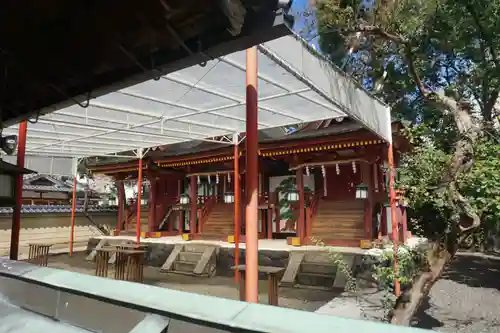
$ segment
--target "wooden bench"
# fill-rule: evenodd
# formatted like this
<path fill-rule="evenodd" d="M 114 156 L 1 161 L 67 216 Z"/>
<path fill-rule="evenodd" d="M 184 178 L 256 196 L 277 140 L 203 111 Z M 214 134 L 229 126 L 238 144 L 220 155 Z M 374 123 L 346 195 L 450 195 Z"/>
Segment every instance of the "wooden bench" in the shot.
<path fill-rule="evenodd" d="M 278 283 L 282 275 L 286 268 L 281 267 L 265 266 L 258 266 L 258 272 L 266 275 L 268 279 L 268 304 L 271 305 L 278 306 Z M 239 275 L 239 295 L 240 301 L 245 301 L 245 279 L 246 265 L 232 266 L 232 270 L 237 270 Z"/>
<path fill-rule="evenodd" d="M 96 268 L 95 275 L 98 276 L 107 277 L 108 273 L 108 264 L 110 256 L 110 253 L 116 253 L 115 269 L 114 276 L 114 280 L 122 280 L 136 282 L 142 282 L 143 280 L 144 258 L 145 250 L 140 250 L 120 248 L 122 246 L 111 247 L 109 246 L 96 250 Z"/>
<path fill-rule="evenodd" d="M 48 263 L 49 252 L 52 245 L 53 244 L 29 244 L 29 253 L 28 260 L 29 262 L 37 265 L 46 267 Z"/>

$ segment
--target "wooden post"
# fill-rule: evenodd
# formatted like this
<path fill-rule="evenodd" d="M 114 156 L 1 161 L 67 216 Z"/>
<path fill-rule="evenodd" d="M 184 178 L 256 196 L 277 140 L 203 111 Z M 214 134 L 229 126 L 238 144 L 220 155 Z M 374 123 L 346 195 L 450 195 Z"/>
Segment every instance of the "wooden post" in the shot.
<path fill-rule="evenodd" d="M 296 170 L 296 186 L 299 196 L 299 203 L 298 201 L 299 212 L 297 220 L 297 236 L 300 240 L 302 244 L 305 238 L 305 194 L 304 185 L 303 168 L 301 167 Z"/>
<path fill-rule="evenodd" d="M 137 207 L 136 228 L 136 243 L 140 245 L 141 229 L 141 210 L 142 188 L 142 172 L 143 162 L 142 157 L 141 155 L 138 162 L 138 178 L 137 185 L 138 189 L 137 202 Z M 140 154 L 142 155 L 142 149 L 140 149 Z"/>
<path fill-rule="evenodd" d="M 258 81 L 257 58 L 257 48 L 255 46 L 246 50 L 246 189 L 246 232 L 246 254 L 245 293 L 247 302 L 258 303 L 258 100 L 257 85 Z"/>
<path fill-rule="evenodd" d="M 373 236 L 372 226 L 373 224 L 373 199 L 374 195 L 373 190 L 373 184 L 370 164 L 366 162 L 361 162 L 360 164 L 361 171 L 361 175 L 362 183 L 368 186 L 368 196 L 365 202 L 364 213 L 364 218 L 365 238 L 368 240 L 372 240 Z"/>
<path fill-rule="evenodd" d="M 11 229 L 10 258 L 12 260 L 18 260 L 19 246 L 20 228 L 21 220 L 22 198 L 23 174 L 19 173 L 16 177 L 15 198 L 15 204 L 13 208 L 12 224 Z M 27 135 L 27 121 L 22 121 L 19 125 L 18 136 L 18 140 L 17 163 L 18 168 L 24 168 L 25 162 L 26 137 Z"/>
<path fill-rule="evenodd" d="M 69 251 L 70 258 L 73 254 L 74 233 L 75 225 L 76 202 L 77 181 L 77 175 L 75 172 L 74 176 L 73 187 L 72 201 L 71 218 L 71 228 L 70 232 Z"/>
<path fill-rule="evenodd" d="M 150 188 L 148 202 L 148 231 L 151 232 L 155 232 L 156 230 L 157 225 L 156 216 L 157 192 L 158 186 L 157 188 L 157 183 L 156 176 L 155 178 L 154 176 L 149 179 L 150 183 Z"/>
<path fill-rule="evenodd" d="M 123 180 L 119 180 L 117 185 L 118 199 L 118 221 L 117 225 L 118 233 L 122 232 L 124 222 L 125 214 L 125 206 L 126 202 L 124 184 Z"/>
<path fill-rule="evenodd" d="M 182 233 L 184 226 L 184 221 L 183 219 L 184 215 L 184 210 L 178 210 L 177 213 L 178 233 L 182 234 Z M 177 198 L 175 203 L 177 203 L 183 193 L 183 191 L 184 179 L 179 179 L 177 185 L 178 183 L 177 194 Z M 168 231 L 172 231 L 173 229 L 173 223 L 168 224 Z"/>
<path fill-rule="evenodd" d="M 197 202 L 198 186 L 196 176 L 190 176 L 190 234 L 194 235 L 196 233 L 197 211 Z"/>
<path fill-rule="evenodd" d="M 394 262 L 394 275 L 397 276 L 398 274 L 398 260 L 397 256 L 398 252 L 398 237 L 399 233 L 398 228 L 397 218 L 396 195 L 394 187 L 395 181 L 395 169 L 393 152 L 393 148 L 392 144 L 389 144 L 388 151 L 388 163 L 389 189 L 388 187 L 389 195 L 389 202 L 391 207 L 392 229 L 392 234 L 394 257 L 393 264 Z M 394 293 L 396 297 L 400 297 L 400 282 L 396 279 L 394 282 Z"/>
<path fill-rule="evenodd" d="M 234 174 L 233 172 L 234 195 L 234 233 L 235 251 L 234 255 L 235 259 L 235 266 L 239 266 L 239 247 L 240 225 L 241 202 L 240 197 L 241 191 L 240 187 L 239 166 L 239 149 L 238 134 L 234 134 L 233 137 L 233 159 L 234 167 L 233 165 Z M 237 269 L 235 272 L 235 279 L 238 280 L 239 278 L 239 273 Z"/>

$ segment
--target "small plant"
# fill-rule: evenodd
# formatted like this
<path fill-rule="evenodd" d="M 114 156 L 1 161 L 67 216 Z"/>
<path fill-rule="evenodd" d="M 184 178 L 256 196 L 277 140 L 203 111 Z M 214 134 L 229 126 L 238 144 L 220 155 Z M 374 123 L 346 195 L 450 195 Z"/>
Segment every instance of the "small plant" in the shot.
<path fill-rule="evenodd" d="M 352 268 L 345 262 L 344 257 L 341 253 L 334 250 L 321 240 L 315 237 L 311 237 L 311 240 L 314 245 L 326 248 L 329 256 L 334 264 L 339 268 L 341 273 L 345 275 L 346 283 L 344 290 L 348 292 L 355 293 L 358 291 L 357 286 L 356 279 L 353 272 Z"/>
<path fill-rule="evenodd" d="M 384 295 L 382 299 L 382 306 L 384 309 L 386 317 L 388 316 L 395 306 L 396 299 L 394 295 L 394 283 L 396 280 L 400 282 L 402 292 L 410 288 L 415 278 L 424 271 L 428 269 L 428 261 L 426 253 L 422 248 L 411 248 L 405 245 L 400 245 L 397 254 L 394 253 L 392 246 L 386 247 L 380 251 L 380 255 L 377 262 L 374 267 L 373 272 L 373 277 L 380 289 L 384 291 Z M 395 275 L 394 266 L 394 256 L 396 255 L 398 263 L 398 271 Z"/>

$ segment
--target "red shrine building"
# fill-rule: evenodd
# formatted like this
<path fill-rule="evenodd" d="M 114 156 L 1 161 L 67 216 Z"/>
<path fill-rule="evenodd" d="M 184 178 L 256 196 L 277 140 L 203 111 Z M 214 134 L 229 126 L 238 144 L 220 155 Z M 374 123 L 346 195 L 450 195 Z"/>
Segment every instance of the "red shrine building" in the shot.
<path fill-rule="evenodd" d="M 336 246 L 364 247 L 369 242 L 386 235 L 391 237 L 391 215 L 388 211 L 388 192 L 386 178 L 388 144 L 355 122 L 347 118 L 310 123 L 287 135 L 282 128 L 268 129 L 259 132 L 259 239 L 287 239 L 291 245 L 313 244 L 319 241 Z M 143 160 L 143 176 L 149 186 L 147 193 L 148 205 L 141 210 L 141 231 L 143 237 L 157 237 L 178 235 L 182 234 L 185 239 L 197 239 L 234 241 L 234 237 L 239 231 L 239 242 L 245 242 L 245 162 L 245 146 L 243 141 L 236 147 L 208 142 L 197 141 L 161 147 L 149 152 Z M 114 176 L 118 185 L 118 217 L 115 235 L 136 231 L 136 205 L 125 201 L 124 182 L 137 180 L 138 160 L 120 161 L 115 160 L 90 165 L 90 172 Z M 400 153 L 408 149 L 408 142 L 398 134 L 402 126 L 400 122 L 392 122 L 395 162 L 397 166 Z M 397 216 L 400 230 L 399 241 L 405 241 L 407 233 L 404 205 L 399 205 Z M 239 175 L 234 174 L 234 156 L 239 160 Z M 235 228 L 235 209 L 240 210 L 239 226 Z M 234 199 L 238 194 L 242 199 L 240 206 L 235 208 Z M 234 177 L 239 177 L 240 187 L 235 189 Z"/>

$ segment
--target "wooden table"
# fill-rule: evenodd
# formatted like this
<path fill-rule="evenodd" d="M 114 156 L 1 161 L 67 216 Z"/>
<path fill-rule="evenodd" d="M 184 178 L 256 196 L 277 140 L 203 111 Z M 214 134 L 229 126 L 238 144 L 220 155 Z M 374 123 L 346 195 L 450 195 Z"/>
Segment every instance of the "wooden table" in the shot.
<path fill-rule="evenodd" d="M 145 250 L 125 249 L 118 246 L 109 246 L 96 250 L 96 276 L 100 276 L 107 277 L 108 273 L 108 264 L 110 256 L 110 253 L 116 253 L 114 279 L 137 282 L 142 282 L 143 278 L 144 258 Z"/>
<path fill-rule="evenodd" d="M 96 262 L 96 266 L 95 275 L 98 276 L 103 277 L 107 277 L 108 275 L 108 264 L 110 256 L 110 253 L 114 252 L 117 250 L 113 247 L 111 247 L 107 246 L 109 247 L 105 247 L 98 249 L 96 249 L 96 256 L 95 258 Z"/>
<path fill-rule="evenodd" d="M 143 282 L 144 256 L 146 252 L 145 250 L 127 249 L 116 249 L 115 276 L 115 280 L 123 280 L 137 282 Z"/>
<path fill-rule="evenodd" d="M 268 304 L 278 306 L 278 283 L 280 278 L 282 274 L 286 269 L 282 267 L 264 266 L 258 266 L 258 272 L 261 273 L 266 274 L 268 278 Z M 232 266 L 232 270 L 237 270 L 239 275 L 239 296 L 241 301 L 245 301 L 245 277 L 246 265 Z"/>
<path fill-rule="evenodd" d="M 137 243 L 132 244 L 128 244 L 124 243 L 126 244 L 120 244 L 116 245 L 117 248 L 122 249 L 128 249 L 141 250 L 145 250 L 147 249 L 147 245 L 143 244 L 135 244 Z"/>
<path fill-rule="evenodd" d="M 37 265 L 46 267 L 48 263 L 48 259 L 50 247 L 53 245 L 51 244 L 28 244 L 29 246 L 29 255 L 28 260 L 29 262 Z"/>

